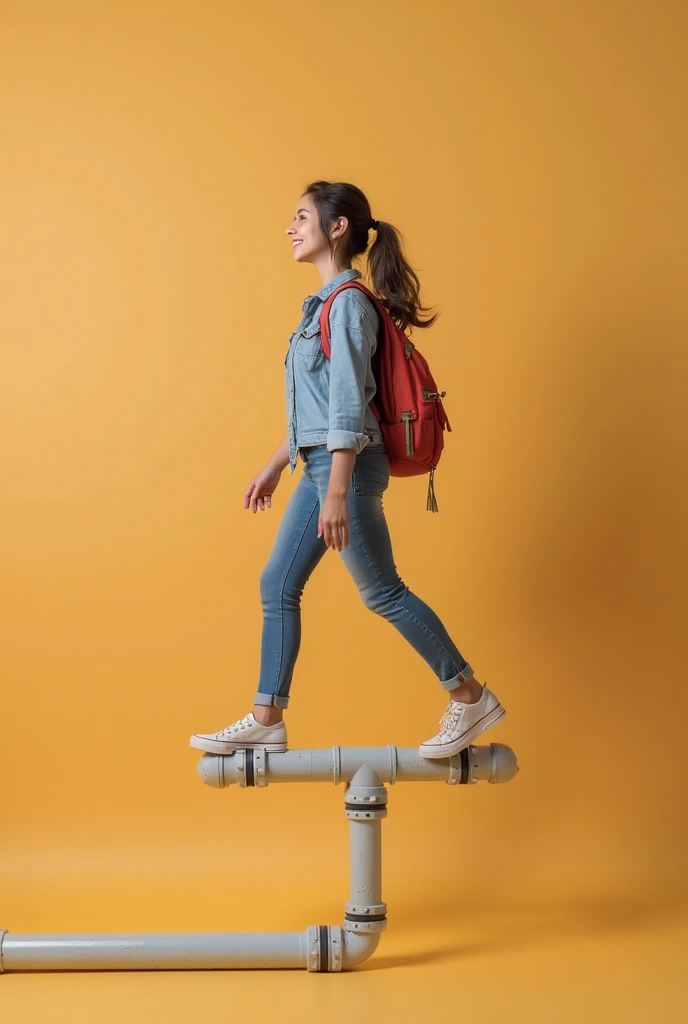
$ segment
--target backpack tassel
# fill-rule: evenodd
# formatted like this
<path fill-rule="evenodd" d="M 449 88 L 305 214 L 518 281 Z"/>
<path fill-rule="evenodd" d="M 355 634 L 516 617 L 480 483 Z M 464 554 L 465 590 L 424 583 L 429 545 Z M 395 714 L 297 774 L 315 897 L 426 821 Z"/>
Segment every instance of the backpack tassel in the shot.
<path fill-rule="evenodd" d="M 426 510 L 428 511 L 439 512 L 434 488 L 434 477 L 435 467 L 431 467 L 429 478 L 429 481 Z"/>

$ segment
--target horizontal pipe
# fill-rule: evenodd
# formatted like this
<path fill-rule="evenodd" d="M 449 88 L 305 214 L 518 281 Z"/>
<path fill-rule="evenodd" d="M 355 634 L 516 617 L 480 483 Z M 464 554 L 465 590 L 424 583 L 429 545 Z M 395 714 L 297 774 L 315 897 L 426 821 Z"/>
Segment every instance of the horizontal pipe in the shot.
<path fill-rule="evenodd" d="M 351 932 L 338 926 L 311 926 L 304 932 L 289 933 L 61 934 L 13 934 L 0 930 L 0 972 L 73 970 L 80 971 L 126 970 L 273 969 L 306 968 L 312 972 L 338 972 L 361 963 L 370 957 L 380 943 L 380 933 Z"/>
<path fill-rule="evenodd" d="M 394 784 L 401 781 L 440 782 L 451 784 L 473 784 L 479 781 L 498 783 L 509 781 L 518 771 L 516 756 L 511 748 L 503 744 L 492 743 L 488 746 L 471 745 L 454 757 L 432 760 L 420 757 L 417 747 L 396 747 L 392 745 L 376 747 L 343 747 L 336 745 L 330 748 L 297 749 L 278 752 L 242 749 L 228 755 L 204 754 L 197 765 L 197 773 L 205 784 L 220 789 L 232 785 L 264 787 L 272 782 L 348 782 L 364 762 L 375 771 L 382 783 Z"/>
<path fill-rule="evenodd" d="M 48 934 L 5 934 L 0 947 L 2 971 L 41 970 L 140 970 L 226 968 L 303 968 L 307 966 L 308 952 L 306 933 L 221 933 Z"/>

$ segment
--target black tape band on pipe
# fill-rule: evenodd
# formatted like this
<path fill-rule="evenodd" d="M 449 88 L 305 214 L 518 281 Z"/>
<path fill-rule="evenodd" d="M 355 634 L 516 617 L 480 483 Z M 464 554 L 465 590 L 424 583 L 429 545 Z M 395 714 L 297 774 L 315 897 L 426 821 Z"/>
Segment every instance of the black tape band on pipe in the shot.
<path fill-rule="evenodd" d="M 347 912 L 345 914 L 346 920 L 358 922 L 373 921 L 382 921 L 386 920 L 386 913 L 369 915 L 363 914 L 355 914 Z"/>
<path fill-rule="evenodd" d="M 470 771 L 470 766 L 468 749 L 465 749 L 460 752 L 461 770 L 459 784 L 467 784 L 468 782 Z"/>
<path fill-rule="evenodd" d="M 319 926 L 319 935 L 320 957 L 319 972 L 328 972 L 329 946 L 329 930 L 328 926 Z"/>
<path fill-rule="evenodd" d="M 254 775 L 254 750 L 246 748 L 245 751 L 245 767 L 246 783 L 247 787 L 255 786 Z"/>
<path fill-rule="evenodd" d="M 345 803 L 345 811 L 366 811 L 386 809 L 387 805 L 386 803 L 367 804 L 349 803 Z"/>

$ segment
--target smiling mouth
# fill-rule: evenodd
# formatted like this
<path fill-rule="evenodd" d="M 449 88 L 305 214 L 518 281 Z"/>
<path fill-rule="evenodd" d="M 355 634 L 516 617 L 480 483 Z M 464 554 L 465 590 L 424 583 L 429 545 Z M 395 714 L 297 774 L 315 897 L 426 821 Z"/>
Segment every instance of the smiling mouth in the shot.
<path fill-rule="evenodd" d="M 294 249 L 300 245 L 303 244 L 303 240 L 295 240 L 297 241 L 292 242 L 292 246 Z"/>

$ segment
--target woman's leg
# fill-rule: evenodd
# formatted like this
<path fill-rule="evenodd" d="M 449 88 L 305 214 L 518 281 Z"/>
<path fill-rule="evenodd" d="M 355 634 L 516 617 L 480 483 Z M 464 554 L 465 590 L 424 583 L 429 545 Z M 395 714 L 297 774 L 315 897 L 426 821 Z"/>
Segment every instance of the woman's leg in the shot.
<path fill-rule="evenodd" d="M 450 637 L 445 627 L 435 612 L 402 582 L 394 562 L 390 536 L 382 506 L 382 495 L 389 483 L 389 466 L 386 451 L 379 446 L 368 446 L 358 455 L 354 467 L 348 498 L 350 525 L 350 544 L 339 552 L 367 607 L 388 620 L 405 638 L 428 664 L 445 690 L 455 699 L 468 702 L 478 699 L 483 689 L 473 676 L 473 670 Z M 323 501 L 329 478 L 332 455 L 322 448 L 309 450 L 309 470 Z"/>
<path fill-rule="evenodd" d="M 284 708 L 288 706 L 290 685 L 301 639 L 300 600 L 306 581 L 328 548 L 323 539 L 316 537 L 320 506 L 318 492 L 304 466 L 304 472 L 285 510 L 269 560 L 261 576 L 260 589 L 264 615 L 262 641 L 260 679 L 253 712 L 217 732 L 193 734 L 189 742 L 192 747 L 216 754 L 228 754 L 238 749 L 257 749 L 279 752 L 287 749 L 286 729 L 281 720 Z"/>
<path fill-rule="evenodd" d="M 453 757 L 468 746 L 503 717 L 505 711 L 496 696 L 474 679 L 473 671 L 456 647 L 436 614 L 404 585 L 397 573 L 393 560 L 391 544 L 382 506 L 382 492 L 387 485 L 388 473 L 387 457 L 381 452 L 372 451 L 366 460 L 364 449 L 354 467 L 351 490 L 350 533 L 353 542 L 341 554 L 367 606 L 383 616 L 395 626 L 429 665 L 450 697 L 447 708 L 441 719 L 438 733 L 419 745 L 419 755 L 425 759 Z"/>
<path fill-rule="evenodd" d="M 282 710 L 288 706 L 291 681 L 301 642 L 301 620 L 300 601 L 306 582 L 327 550 L 324 539 L 316 537 L 320 507 L 318 489 L 309 477 L 308 467 L 304 465 L 304 472 L 284 512 L 269 559 L 261 575 L 260 588 L 263 618 L 260 677 L 253 710 L 254 716 L 261 724 L 270 725 L 282 718 Z"/>

